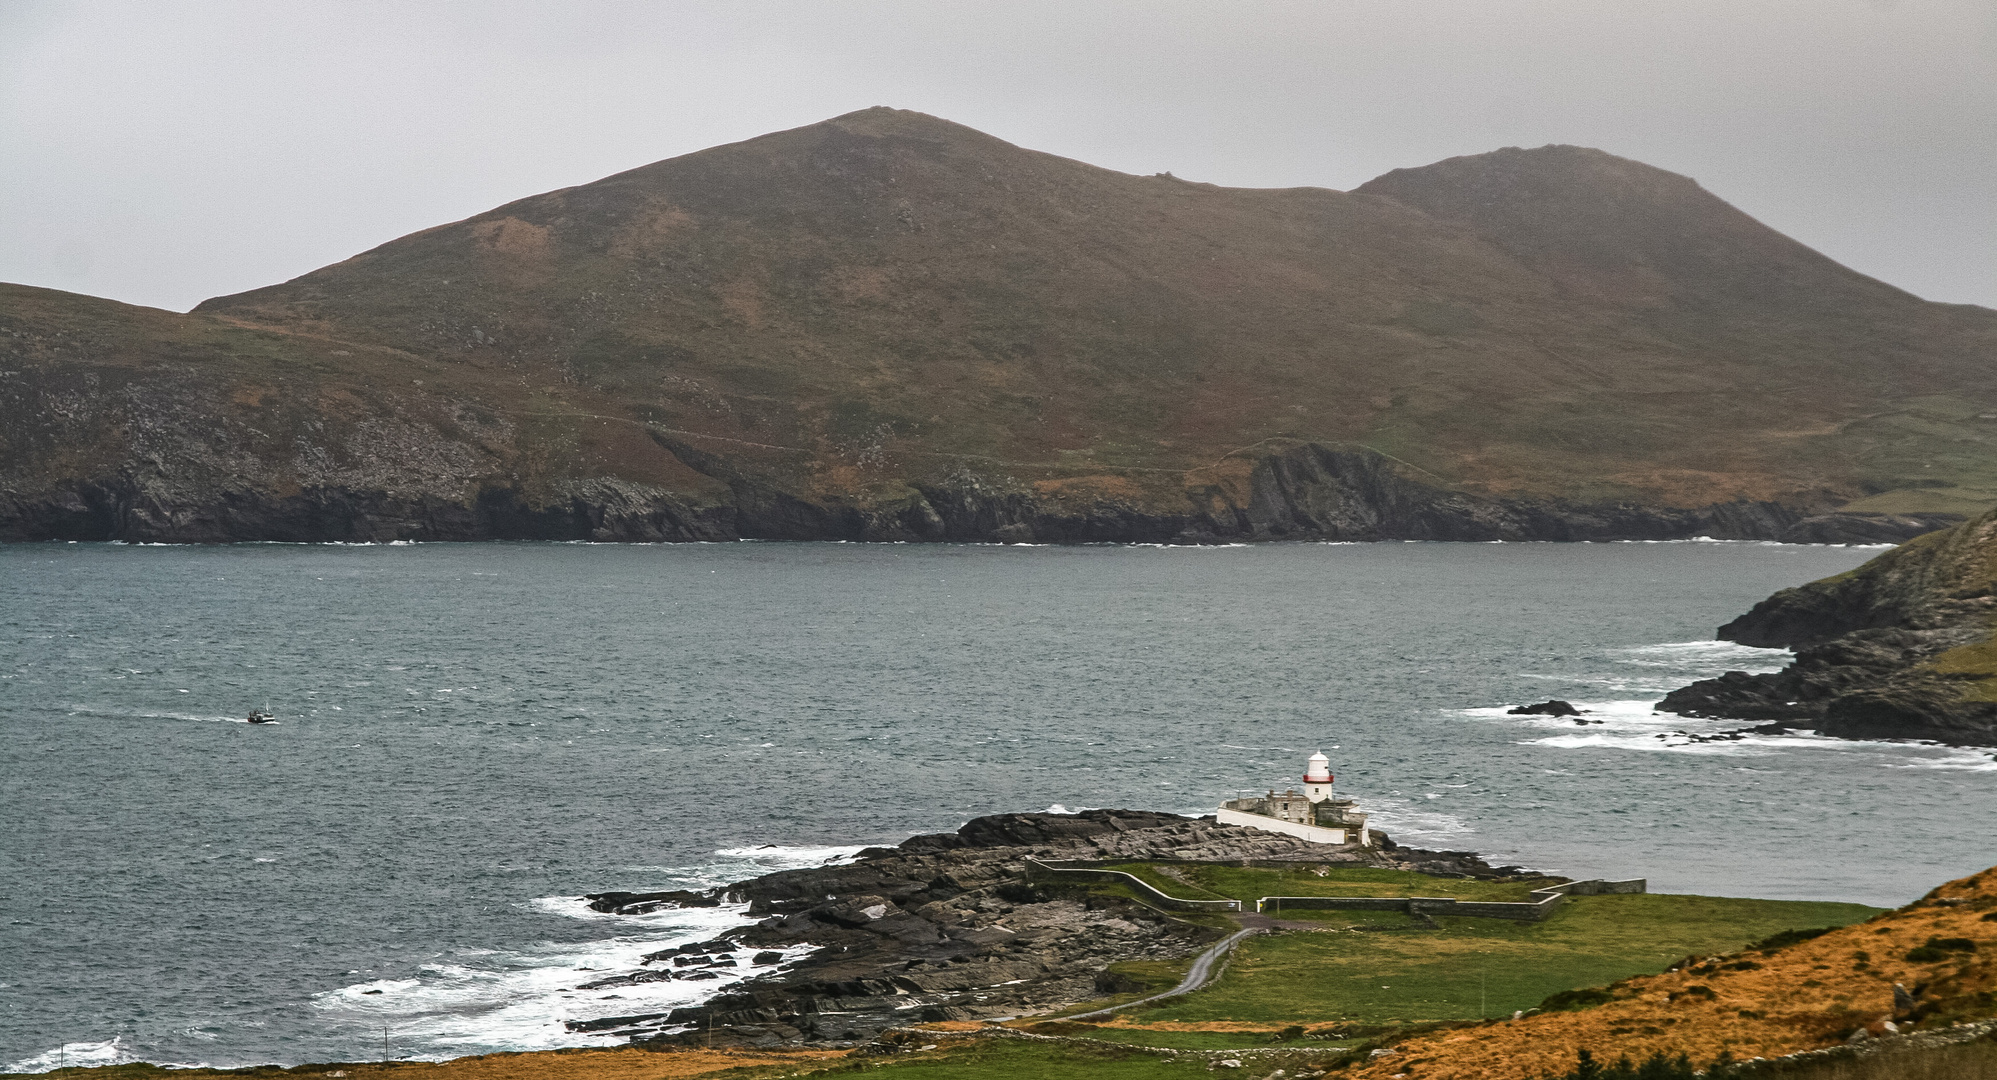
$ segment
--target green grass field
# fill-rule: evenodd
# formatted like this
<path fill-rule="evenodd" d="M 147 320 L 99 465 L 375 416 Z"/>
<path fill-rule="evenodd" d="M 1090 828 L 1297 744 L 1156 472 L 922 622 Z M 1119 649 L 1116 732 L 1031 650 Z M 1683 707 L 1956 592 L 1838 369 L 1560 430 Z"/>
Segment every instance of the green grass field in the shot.
<path fill-rule="evenodd" d="M 1192 900 L 1233 899 L 1243 901 L 1245 910 L 1254 910 L 1254 902 L 1266 896 L 1405 896 L 1452 897 L 1463 900 L 1527 902 L 1531 891 L 1557 881 L 1549 877 L 1500 882 L 1438 877 L 1409 872 L 1371 868 L 1334 868 L 1321 875 L 1308 867 L 1267 869 L 1211 865 L 1181 865 L 1134 862 L 1109 865 L 1103 868 L 1127 873 L 1173 897 Z"/>
<path fill-rule="evenodd" d="M 1659 971 L 1685 955 L 1727 952 L 1785 929 L 1849 924 L 1871 916 L 1877 909 L 1855 904 L 1777 901 L 1650 894 L 1576 898 L 1540 924 L 1469 918 L 1441 918 L 1441 930 L 1295 932 L 1251 939 L 1238 948 L 1222 978 L 1203 990 L 1131 1014 L 1135 1021 L 1222 1021 L 1385 1024 L 1496 1017 L 1533 1007 L 1551 993 Z M 1347 920 L 1346 913 L 1326 912 L 1328 926 Z"/>
<path fill-rule="evenodd" d="M 1558 879 L 1538 878 L 1500 882 L 1430 876 L 1411 872 L 1371 868 L 1334 868 L 1321 876 L 1305 867 L 1280 870 L 1204 865 L 1188 868 L 1187 878 L 1214 895 L 1251 902 L 1266 896 L 1402 896 L 1453 897 L 1461 900 L 1528 902 L 1530 891 L 1552 883 Z"/>

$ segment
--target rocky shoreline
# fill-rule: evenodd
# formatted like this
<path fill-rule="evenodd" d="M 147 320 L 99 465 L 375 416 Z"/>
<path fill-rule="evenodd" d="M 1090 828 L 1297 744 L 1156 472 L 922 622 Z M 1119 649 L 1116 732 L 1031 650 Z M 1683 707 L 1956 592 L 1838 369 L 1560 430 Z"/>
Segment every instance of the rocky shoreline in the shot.
<path fill-rule="evenodd" d="M 1472 853 L 1411 850 L 1384 839 L 1378 848 L 1320 845 L 1273 833 L 1158 812 L 1096 809 L 1079 814 L 1006 814 L 977 818 L 955 833 L 916 836 L 893 848 L 869 848 L 846 864 L 776 872 L 707 892 L 605 893 L 589 896 L 592 907 L 608 912 L 641 912 L 661 905 L 704 906 L 746 902 L 759 921 L 708 941 L 652 954 L 641 969 L 597 981 L 592 988 L 698 976 L 715 966 L 748 967 L 771 964 L 788 948 L 811 945 L 817 950 L 789 967 L 738 984 L 699 1006 L 569 1023 L 569 1028 L 646 1046 L 709 1045 L 755 1047 L 857 1044 L 888 1028 L 914 1021 L 981 1020 L 1043 1010 L 1127 989 L 1107 967 L 1118 960 L 1179 959 L 1209 946 L 1222 932 L 1130 901 L 1034 878 L 1027 860 L 1139 860 L 1386 867 L 1443 875 L 1498 878 L 1524 873 L 1517 867 L 1492 868 Z"/>
<path fill-rule="evenodd" d="M 1997 746 L 1997 654 L 1991 647 L 1997 600 L 1997 510 L 1962 525 L 1934 533 L 1883 554 L 1851 572 L 1776 593 L 1716 632 L 1719 639 L 1757 647 L 1794 649 L 1796 658 L 1780 672 L 1756 674 L 1734 671 L 1678 689 L 1659 702 L 1659 710 L 1690 716 L 1768 722 L 1765 732 L 1801 728 L 1831 736 L 1858 739 L 1927 739 L 1955 745 Z"/>
<path fill-rule="evenodd" d="M 569 480 L 534 493 L 496 477 L 406 475 L 395 485 L 375 486 L 347 477 L 306 477 L 290 464 L 221 458 L 179 430 L 158 432 L 163 450 L 149 462 L 85 480 L 57 481 L 0 472 L 0 542 L 55 541 L 156 543 L 465 541 L 512 540 L 666 543 L 752 539 L 793 541 L 1203 544 L 1276 541 L 1599 541 L 1709 538 L 1831 544 L 1899 542 L 1961 521 L 1953 514 L 1860 514 L 1782 502 L 1741 500 L 1696 507 L 1584 502 L 1548 497 L 1492 497 L 1429 484 L 1374 451 L 1305 443 L 1252 457 L 1239 490 L 1193 483 L 1173 494 L 1111 500 L 1050 499 L 1031 486 L 955 476 L 910 482 L 902 498 L 867 502 L 794 488 L 655 433 L 654 440 L 716 489 L 700 496 L 609 476 Z M 424 457 L 477 458 L 463 447 L 431 437 Z M 124 418 L 105 414 L 102 424 L 116 426 Z"/>

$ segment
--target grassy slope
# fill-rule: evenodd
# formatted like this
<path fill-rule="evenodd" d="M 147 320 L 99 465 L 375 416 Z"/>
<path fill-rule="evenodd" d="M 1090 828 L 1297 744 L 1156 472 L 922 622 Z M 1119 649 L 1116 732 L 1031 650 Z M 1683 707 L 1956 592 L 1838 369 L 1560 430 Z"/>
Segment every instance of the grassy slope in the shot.
<path fill-rule="evenodd" d="M 1985 596 L 1997 587 L 1997 512 L 1992 510 L 1944 533 L 1929 545 L 1937 551 L 1937 561 L 1947 564 L 1949 579 L 1944 590 L 1951 597 Z M 1993 625 L 1993 635 L 1946 651 L 1929 662 L 1925 668 L 1946 677 L 1964 702 L 1997 702 L 1997 625 Z"/>
<path fill-rule="evenodd" d="M 1570 1066 L 1578 1049 L 1643 1058 L 1655 1051 L 1686 1052 L 1701 1066 L 1726 1050 L 1736 1058 L 1771 1057 L 1838 1044 L 1851 1030 L 1892 1018 L 1895 982 L 1916 991 L 1920 1024 L 1935 1026 L 1997 1014 L 1997 869 L 1945 885 L 1920 902 L 1774 952 L 1746 957 L 1755 967 L 1728 971 L 1712 965 L 1625 980 L 1610 987 L 1614 1000 L 1598 1006 L 1409 1037 L 1393 1062 L 1358 1066 L 1353 1080 L 1382 1080 L 1404 1070 L 1428 1080 L 1459 1080 L 1487 1076 L 1493 1062 L 1504 1064 L 1500 1075 L 1527 1076 Z M 1927 953 L 1913 952 L 1934 937 L 1968 939 L 1973 949 Z"/>
<path fill-rule="evenodd" d="M 1356 192 L 1237 190 L 1113 172 L 1023 149 L 921 114 L 870 110 L 524 200 L 408 237 L 284 284 L 210 302 L 190 317 L 20 286 L 0 286 L 0 367 L 1 460 L 12 488 L 106 476 L 156 458 L 177 476 L 461 492 L 487 480 L 546 495 L 573 479 L 618 477 L 712 503 L 723 486 L 646 438 L 644 425 L 790 491 L 889 506 L 911 497 L 910 483 L 967 478 L 1055 505 L 1117 503 L 1178 513 L 1210 487 L 1241 501 L 1253 455 L 1301 440 L 1385 451 L 1424 481 L 1476 490 L 1687 506 L 1745 496 L 1881 510 L 1962 509 L 1997 499 L 1997 392 L 1982 375 L 1997 350 L 1997 312 L 1923 302 L 1829 263 L 1670 173 L 1578 147 L 1498 152 L 1390 174 Z"/>
<path fill-rule="evenodd" d="M 1341 1021 L 1369 1024 L 1467 1019 L 1532 1008 L 1551 993 L 1661 970 L 1686 955 L 1733 950 L 1783 929 L 1851 923 L 1875 911 L 1858 905 L 1659 895 L 1583 897 L 1567 903 L 1542 924 L 1463 918 L 1441 918 L 1441 931 L 1295 933 L 1246 941 L 1220 981 L 1211 988 L 1142 1014 L 1143 1021 L 1221 1020 L 1319 1023 Z"/>
<path fill-rule="evenodd" d="M 893 499 L 906 481 L 963 472 L 1045 496 L 1181 505 L 1186 486 L 1241 483 L 1226 454 L 1292 439 L 1376 447 L 1445 482 L 1489 490 L 1693 505 L 1735 497 L 1882 498 L 1895 509 L 1956 508 L 1997 490 L 1997 460 L 1978 450 L 1997 433 L 1997 394 L 1981 375 L 1997 346 L 1997 312 L 1926 303 L 1840 267 L 1763 227 L 1681 177 L 1579 147 L 1505 151 L 1390 174 L 1352 194 L 1315 189 L 1252 191 L 1125 175 L 1030 151 L 921 114 L 875 109 L 645 167 L 416 234 L 284 284 L 206 303 L 201 310 L 252 323 L 390 344 L 505 379 L 589 394 L 613 413 L 669 424 L 693 445 L 804 490 Z"/>
<path fill-rule="evenodd" d="M 1502 1015 L 1534 1006 L 1552 993 L 1662 970 L 1685 955 L 1727 952 L 1785 929 L 1842 925 L 1868 917 L 1878 910 L 1859 905 L 1652 894 L 1575 898 L 1541 924 L 1472 918 L 1443 918 L 1440 932 L 1417 929 L 1398 913 L 1319 911 L 1282 913 L 1287 920 L 1321 923 L 1327 932 L 1302 932 L 1252 939 L 1238 948 L 1222 979 L 1205 990 L 1114 1019 L 1117 1039 L 1141 1040 L 1146 1029 L 1212 1025 L 1206 1045 L 1267 1045 L 1266 1032 L 1293 1024 L 1405 1024 Z M 1468 900 L 1520 900 L 1541 881 L 1486 882 L 1366 868 L 1336 868 L 1322 878 L 1308 869 L 1276 870 L 1203 865 L 1169 867 L 1195 883 L 1180 882 L 1143 863 L 1118 865 L 1176 896 L 1253 900 L 1267 895 L 1343 895 L 1454 896 Z M 1151 988 L 1121 996 L 1128 999 L 1171 986 L 1181 976 L 1184 964 L 1117 964 L 1114 969 Z M 1246 1035 L 1212 1034 L 1233 1027 L 1246 1028 Z"/>
<path fill-rule="evenodd" d="M 1209 865 L 1195 868 L 1191 879 L 1220 896 L 1251 902 L 1268 896 L 1415 896 L 1513 902 L 1527 902 L 1529 891 L 1551 883 L 1554 879 L 1524 879 L 1499 882 L 1440 877 L 1378 868 L 1331 868 L 1323 877 L 1306 868 L 1280 870 Z"/>

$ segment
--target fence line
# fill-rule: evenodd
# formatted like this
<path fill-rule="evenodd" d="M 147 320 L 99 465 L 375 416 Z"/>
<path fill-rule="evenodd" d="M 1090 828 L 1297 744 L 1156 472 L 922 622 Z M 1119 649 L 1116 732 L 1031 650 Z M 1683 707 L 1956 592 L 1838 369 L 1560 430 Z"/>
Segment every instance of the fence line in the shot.
<path fill-rule="evenodd" d="M 1134 875 L 1125 872 L 1092 867 L 1058 866 L 1029 857 L 1025 861 L 1047 873 L 1057 875 L 1079 875 L 1117 881 L 1129 885 L 1161 906 L 1173 910 L 1239 912 L 1243 910 L 1242 902 L 1237 900 L 1194 900 L 1170 896 Z"/>

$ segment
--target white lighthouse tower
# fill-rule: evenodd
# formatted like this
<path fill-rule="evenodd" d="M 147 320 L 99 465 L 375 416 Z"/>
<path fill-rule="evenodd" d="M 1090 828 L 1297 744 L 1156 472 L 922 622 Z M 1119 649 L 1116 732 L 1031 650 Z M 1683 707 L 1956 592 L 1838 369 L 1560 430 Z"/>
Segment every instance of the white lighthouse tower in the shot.
<path fill-rule="evenodd" d="M 1301 793 L 1293 788 L 1280 793 L 1271 788 L 1265 796 L 1225 801 L 1215 815 L 1218 823 L 1238 825 L 1295 836 L 1315 843 L 1372 846 L 1373 838 L 1367 823 L 1368 815 L 1358 810 L 1353 799 L 1335 799 L 1329 758 L 1320 751 L 1308 758 Z"/>
<path fill-rule="evenodd" d="M 1330 771 L 1328 757 L 1319 750 L 1308 759 L 1306 772 L 1303 777 L 1305 798 L 1313 805 L 1322 803 L 1332 798 L 1333 775 Z"/>

